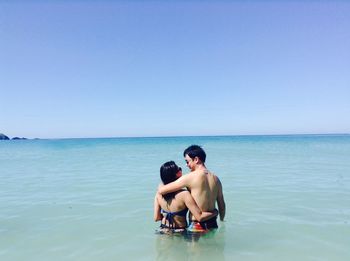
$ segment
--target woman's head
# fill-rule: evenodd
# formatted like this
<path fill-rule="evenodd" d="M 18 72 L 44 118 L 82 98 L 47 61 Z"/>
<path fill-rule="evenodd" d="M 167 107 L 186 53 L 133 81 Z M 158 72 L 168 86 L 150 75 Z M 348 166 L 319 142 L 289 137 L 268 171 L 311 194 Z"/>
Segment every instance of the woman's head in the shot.
<path fill-rule="evenodd" d="M 174 181 L 178 179 L 182 175 L 182 171 L 181 168 L 176 165 L 174 161 L 169 161 L 165 163 L 160 167 L 160 176 L 163 183 L 165 185 Z"/>

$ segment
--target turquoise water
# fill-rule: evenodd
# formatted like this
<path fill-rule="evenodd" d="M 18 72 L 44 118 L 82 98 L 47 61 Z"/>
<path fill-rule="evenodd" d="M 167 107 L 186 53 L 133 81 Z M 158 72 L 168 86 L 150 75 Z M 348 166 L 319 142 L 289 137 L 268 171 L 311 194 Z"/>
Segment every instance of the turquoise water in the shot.
<path fill-rule="evenodd" d="M 212 137 L 144 138 L 86 139 L 6 141 L 0 141 L 0 260 L 119 260 L 123 258 L 130 260 L 327 260 L 350 260 L 350 135 L 315 135 L 301 136 L 248 136 Z M 222 179 L 227 209 L 226 221 L 219 224 L 220 228 L 195 242 L 179 236 L 165 236 L 154 233 L 158 226 L 153 220 L 153 199 L 155 190 L 159 182 L 159 165 L 168 160 L 174 160 L 185 170 L 182 151 L 190 144 L 201 144 L 207 152 L 207 166 Z"/>

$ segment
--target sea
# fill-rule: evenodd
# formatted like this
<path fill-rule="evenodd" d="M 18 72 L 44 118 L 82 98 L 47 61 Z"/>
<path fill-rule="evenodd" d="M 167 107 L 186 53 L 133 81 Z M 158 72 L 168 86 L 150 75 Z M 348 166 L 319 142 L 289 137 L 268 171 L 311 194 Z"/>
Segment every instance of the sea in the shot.
<path fill-rule="evenodd" d="M 108 260 L 320 260 L 350 260 L 350 135 L 273 135 L 267 136 L 160 137 L 144 138 L 109 138 L 0 141 L 0 261 L 22 260 L 28 261 L 49 260 L 99 261 Z M 157 233 L 160 224 L 153 221 L 153 203 L 155 192 L 160 182 L 159 169 L 164 162 L 173 160 L 185 170 L 186 165 L 182 154 L 185 148 L 193 144 L 201 145 L 207 153 L 206 167 L 218 175 L 222 183 L 226 205 L 226 217 L 216 230 L 195 238 L 182 235 L 164 235 Z"/>

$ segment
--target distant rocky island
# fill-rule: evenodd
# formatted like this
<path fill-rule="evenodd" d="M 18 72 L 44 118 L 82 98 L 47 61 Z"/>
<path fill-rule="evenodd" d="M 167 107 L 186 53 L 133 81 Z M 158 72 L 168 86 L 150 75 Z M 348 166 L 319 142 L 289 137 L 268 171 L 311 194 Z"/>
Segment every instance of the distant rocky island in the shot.
<path fill-rule="evenodd" d="M 0 133 L 0 140 L 10 140 L 10 138 L 4 134 Z M 13 137 L 12 140 L 25 140 L 28 138 L 20 137 Z"/>

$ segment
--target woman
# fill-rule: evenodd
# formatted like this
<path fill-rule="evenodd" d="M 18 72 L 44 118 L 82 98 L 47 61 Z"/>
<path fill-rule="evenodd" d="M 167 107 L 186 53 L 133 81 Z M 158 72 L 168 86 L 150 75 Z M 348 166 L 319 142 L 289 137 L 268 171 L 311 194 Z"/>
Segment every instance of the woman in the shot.
<path fill-rule="evenodd" d="M 185 190 L 180 190 L 175 192 L 169 193 L 163 196 L 158 193 L 155 195 L 154 204 L 154 220 L 157 221 L 161 220 L 161 232 L 181 232 L 185 230 L 187 226 L 186 213 L 187 215 L 188 209 L 198 221 L 203 221 L 211 218 L 217 215 L 217 209 L 213 212 L 201 212 L 201 211 L 192 197 L 189 191 Z M 182 176 L 182 172 L 181 168 L 176 165 L 174 161 L 170 161 L 163 164 L 160 169 L 160 176 L 162 181 L 164 185 L 174 181 Z"/>

